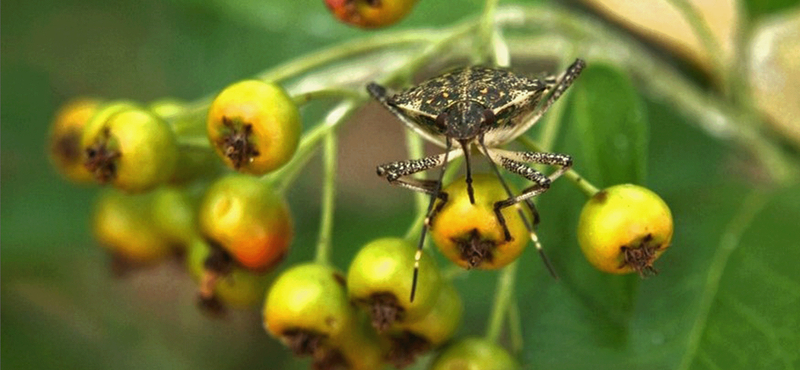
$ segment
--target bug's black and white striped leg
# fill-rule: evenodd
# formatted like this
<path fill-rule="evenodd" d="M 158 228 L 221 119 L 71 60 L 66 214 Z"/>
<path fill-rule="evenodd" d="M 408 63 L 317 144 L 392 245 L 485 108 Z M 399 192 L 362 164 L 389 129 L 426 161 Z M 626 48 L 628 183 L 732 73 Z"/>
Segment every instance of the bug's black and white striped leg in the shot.
<path fill-rule="evenodd" d="M 391 184 L 427 194 L 431 196 L 415 257 L 411 294 L 409 301 L 413 302 L 417 285 L 419 270 L 419 264 L 422 254 L 426 233 L 436 215 L 448 201 L 448 194 L 441 191 L 443 175 L 448 161 L 463 154 L 463 149 L 450 150 L 451 147 L 448 140 L 445 153 L 414 160 L 392 162 L 377 167 L 378 175 L 387 179 Z M 442 168 L 437 180 L 421 180 L 408 177 L 416 173 L 432 169 L 438 167 Z M 442 201 L 434 208 L 434 204 L 437 198 Z"/>
<path fill-rule="evenodd" d="M 552 182 L 558 178 L 572 166 L 572 159 L 569 155 L 554 153 L 505 151 L 500 149 L 487 149 L 488 155 L 493 162 L 498 164 L 510 172 L 517 174 L 533 182 L 534 185 L 526 189 L 520 194 L 495 203 L 494 208 L 495 213 L 504 228 L 504 232 L 507 239 L 511 237 L 504 220 L 501 211 L 505 208 L 521 202 L 526 201 L 548 190 Z M 557 166 L 558 168 L 551 174 L 547 176 L 526 164 L 531 163 Z"/>

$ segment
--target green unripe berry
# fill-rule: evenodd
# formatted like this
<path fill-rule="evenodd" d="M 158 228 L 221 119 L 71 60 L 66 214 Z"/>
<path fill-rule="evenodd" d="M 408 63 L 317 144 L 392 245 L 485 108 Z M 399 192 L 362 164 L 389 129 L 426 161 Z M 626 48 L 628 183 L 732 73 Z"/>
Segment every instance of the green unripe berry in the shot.
<path fill-rule="evenodd" d="M 384 334 L 389 338 L 391 346 L 386 359 L 396 367 L 401 368 L 412 364 L 417 356 L 437 347 L 452 338 L 460 325 L 463 312 L 463 306 L 460 296 L 451 282 L 443 279 L 438 296 L 433 307 L 425 316 L 418 320 L 409 322 L 396 323 Z"/>
<path fill-rule="evenodd" d="M 50 127 L 49 144 L 50 159 L 55 168 L 71 181 L 77 183 L 88 183 L 93 181 L 93 175 L 83 166 L 83 156 L 80 144 L 83 130 L 91 118 L 100 107 L 100 101 L 92 99 L 78 99 L 65 104 L 56 114 Z"/>
<path fill-rule="evenodd" d="M 421 318 L 428 314 L 436 302 L 441 284 L 441 279 L 438 268 L 430 256 L 423 252 L 420 262 L 418 284 L 414 302 L 410 301 L 412 282 L 412 276 L 417 249 L 404 240 L 397 238 L 385 238 L 370 242 L 359 251 L 351 263 L 348 273 L 347 286 L 350 299 L 368 308 L 374 325 L 380 331 L 387 329 L 394 322 L 410 322 Z"/>
<path fill-rule="evenodd" d="M 291 347 L 292 336 L 300 332 L 310 335 L 316 335 L 320 339 L 335 341 L 347 334 L 347 329 L 353 327 L 356 317 L 355 309 L 348 300 L 344 278 L 337 270 L 328 266 L 310 263 L 294 266 L 280 275 L 269 290 L 267 295 L 263 313 L 265 327 L 272 336 L 278 338 Z"/>
<path fill-rule="evenodd" d="M 174 250 L 171 243 L 161 234 L 159 229 L 153 224 L 151 214 L 152 198 L 150 194 L 136 195 L 129 195 L 110 189 L 102 192 L 95 205 L 93 223 L 94 234 L 98 241 L 111 252 L 126 261 L 135 265 L 148 264 L 158 261 L 171 254 Z"/>
<path fill-rule="evenodd" d="M 511 370 L 518 369 L 519 365 L 516 361 L 505 349 L 494 343 L 483 338 L 463 338 L 449 345 L 434 359 L 429 368 L 431 370 Z"/>
<path fill-rule="evenodd" d="M 102 109 L 92 118 L 84 131 L 81 143 L 85 153 L 85 167 L 94 174 L 95 180 L 101 183 L 112 183 L 115 187 L 131 192 L 139 192 L 146 191 L 169 180 L 173 173 L 177 157 L 176 137 L 165 122 L 151 113 L 126 103 L 117 103 Z"/>
<path fill-rule="evenodd" d="M 173 187 L 161 187 L 152 192 L 152 221 L 164 238 L 175 247 L 181 249 L 185 249 L 199 234 L 196 222 L 196 210 L 197 198 L 191 196 L 184 191 Z"/>

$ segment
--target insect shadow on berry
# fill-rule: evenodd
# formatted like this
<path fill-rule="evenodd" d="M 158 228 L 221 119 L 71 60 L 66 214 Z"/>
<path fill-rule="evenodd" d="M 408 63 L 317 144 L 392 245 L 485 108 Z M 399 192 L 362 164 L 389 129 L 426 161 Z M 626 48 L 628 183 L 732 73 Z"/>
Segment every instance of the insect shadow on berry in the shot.
<path fill-rule="evenodd" d="M 546 191 L 552 183 L 572 166 L 572 159 L 569 155 L 553 153 L 508 151 L 496 148 L 517 138 L 529 129 L 564 93 L 585 67 L 585 61 L 578 59 L 558 77 L 528 78 L 504 69 L 475 66 L 464 67 L 427 80 L 406 90 L 390 95 L 385 87 L 373 82 L 366 87 L 370 95 L 396 116 L 409 128 L 435 144 L 444 147 L 444 153 L 423 158 L 393 162 L 377 166 L 378 175 L 387 179 L 391 184 L 427 194 L 431 196 L 416 253 L 410 300 L 414 301 L 420 260 L 425 236 L 435 214 L 447 200 L 447 194 L 442 191 L 442 180 L 448 161 L 463 155 L 466 160 L 466 182 L 470 202 L 474 204 L 470 158 L 470 151 L 472 146 L 488 158 L 492 168 L 504 187 L 509 198 L 494 203 L 494 212 L 503 229 L 505 240 L 512 239 L 501 210 L 515 205 L 546 267 L 553 277 L 557 276 L 545 254 L 534 230 L 539 218 L 538 213 L 530 199 Z M 532 186 L 515 196 L 501 176 L 498 165 L 533 182 Z M 413 179 L 411 175 L 438 167 L 442 168 L 436 180 Z M 549 176 L 532 168 L 529 164 L 544 164 L 558 167 Z M 525 203 L 533 212 L 534 222 L 528 220 L 518 203 Z M 441 199 L 440 206 L 434 209 L 436 198 Z"/>

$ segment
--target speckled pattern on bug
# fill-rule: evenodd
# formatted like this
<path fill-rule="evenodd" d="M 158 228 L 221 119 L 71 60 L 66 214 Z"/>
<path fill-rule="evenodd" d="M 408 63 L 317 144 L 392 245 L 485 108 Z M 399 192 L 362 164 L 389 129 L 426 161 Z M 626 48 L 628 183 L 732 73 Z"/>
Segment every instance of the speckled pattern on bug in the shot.
<path fill-rule="evenodd" d="M 428 140 L 446 148 L 445 153 L 418 159 L 391 162 L 377 167 L 378 175 L 385 178 L 392 184 L 431 195 L 425 224 L 430 225 L 432 219 L 447 200 L 448 195 L 441 191 L 441 181 L 447 162 L 464 154 L 466 161 L 466 181 L 470 202 L 474 204 L 474 192 L 472 188 L 470 153 L 473 145 L 483 154 L 488 157 L 494 171 L 503 182 L 498 165 L 535 183 L 517 196 L 509 193 L 509 198 L 495 203 L 493 208 L 507 240 L 511 238 L 502 213 L 502 209 L 521 202 L 527 203 L 534 213 L 534 225 L 538 219 L 538 214 L 529 199 L 547 190 L 552 182 L 572 166 L 572 158 L 566 154 L 506 151 L 497 147 L 513 140 L 528 130 L 569 87 L 585 66 L 583 60 L 578 59 L 558 77 L 550 76 L 539 79 L 522 76 L 505 69 L 476 66 L 464 67 L 432 78 L 396 94 L 389 94 L 383 86 L 371 82 L 367 87 L 369 93 L 410 128 Z M 438 180 L 419 180 L 409 175 L 442 166 Z M 550 165 L 559 167 L 548 176 L 531 167 L 529 163 Z M 541 254 L 541 247 L 533 229 L 529 226 L 531 237 Z M 419 245 L 421 251 L 427 226 L 423 227 Z M 442 200 L 437 208 L 433 208 L 435 198 Z M 414 278 L 415 288 L 417 272 L 415 265 Z"/>

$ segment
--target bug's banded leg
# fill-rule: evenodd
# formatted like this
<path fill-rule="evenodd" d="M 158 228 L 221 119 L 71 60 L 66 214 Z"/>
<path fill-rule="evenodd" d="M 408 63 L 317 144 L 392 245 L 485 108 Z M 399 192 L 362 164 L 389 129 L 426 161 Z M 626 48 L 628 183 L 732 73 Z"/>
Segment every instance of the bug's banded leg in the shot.
<path fill-rule="evenodd" d="M 529 238 L 533 243 L 538 252 L 543 263 L 552 277 L 557 279 L 558 275 L 547 257 L 535 231 L 535 227 L 539 221 L 539 215 L 533 202 L 529 199 L 525 199 L 524 203 L 528 206 L 532 213 L 534 219 L 532 225 L 528 220 L 521 206 L 517 203 L 516 209 L 526 228 L 529 234 Z M 492 156 L 494 152 L 490 152 L 485 145 L 483 136 L 479 141 L 480 146 L 486 155 L 493 170 L 504 188 L 510 200 L 515 197 L 503 178 L 497 164 Z M 494 210 L 497 219 L 503 228 L 507 240 L 511 240 L 511 236 L 504 218 L 501 212 L 502 208 L 498 208 L 496 202 Z M 545 176 L 544 180 L 549 180 Z"/>
<path fill-rule="evenodd" d="M 450 159 L 455 158 L 463 154 L 463 149 L 450 150 L 450 146 L 448 141 L 445 153 L 418 159 L 393 162 L 378 166 L 377 171 L 378 175 L 385 178 L 392 184 L 431 195 L 416 254 L 414 267 L 410 302 L 414 300 L 418 278 L 419 266 L 426 233 L 432 222 L 433 217 L 440 211 L 448 199 L 448 194 L 441 191 L 441 183 L 447 163 Z M 415 179 L 407 176 L 438 167 L 442 168 L 437 180 L 425 180 Z M 438 206 L 434 208 L 434 203 L 437 198 L 441 200 Z"/>
<path fill-rule="evenodd" d="M 526 118 L 526 121 L 531 120 L 535 122 L 557 101 L 572 84 L 586 66 L 585 62 L 581 59 L 576 59 L 558 78 L 558 83 L 551 77 L 546 78 L 544 81 L 549 85 L 555 85 L 551 87 L 552 92 L 536 111 L 533 115 Z"/>

